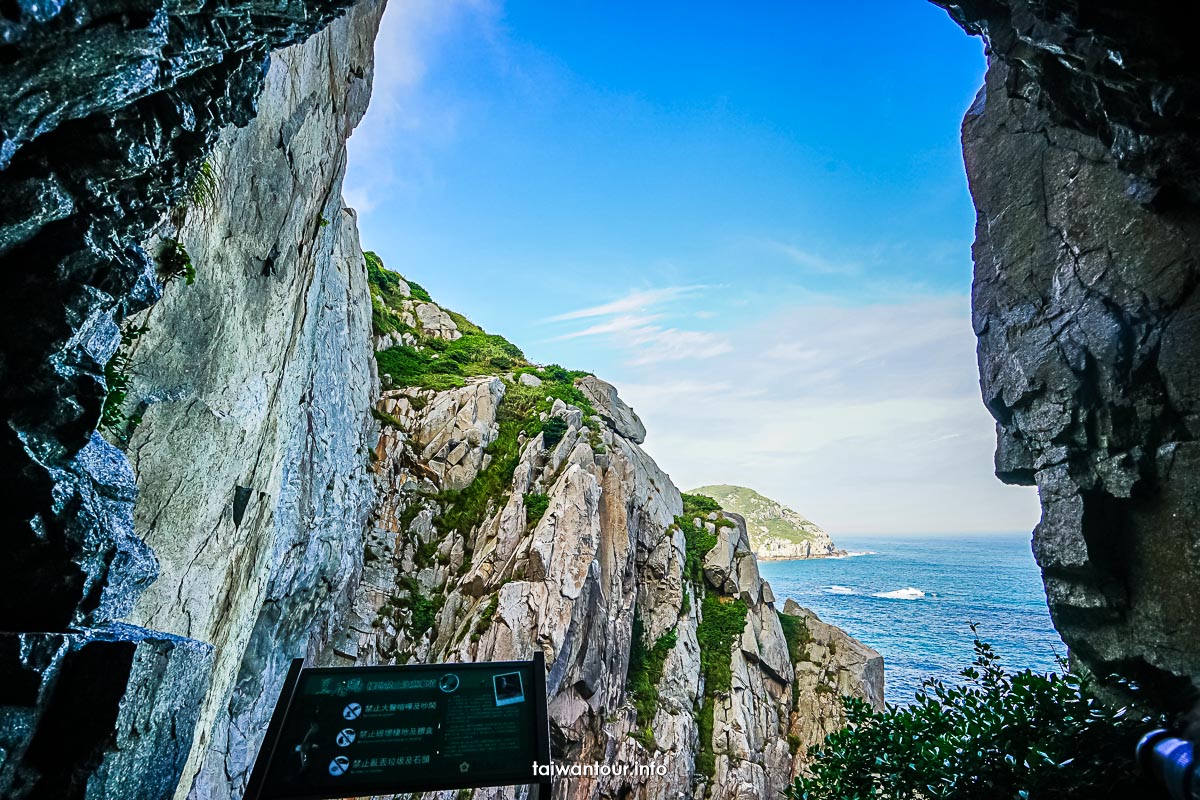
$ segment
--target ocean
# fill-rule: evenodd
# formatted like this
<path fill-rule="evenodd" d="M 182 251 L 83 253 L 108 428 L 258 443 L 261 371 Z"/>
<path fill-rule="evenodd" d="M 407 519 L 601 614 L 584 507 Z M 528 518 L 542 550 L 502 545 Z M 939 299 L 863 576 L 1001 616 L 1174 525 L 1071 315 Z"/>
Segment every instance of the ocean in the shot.
<path fill-rule="evenodd" d="M 761 562 L 761 575 L 770 582 L 780 609 L 789 597 L 884 655 L 887 702 L 908 705 L 925 678 L 937 678 L 954 683 L 962 682 L 958 674 L 973 659 L 971 621 L 978 624 L 980 638 L 994 645 L 1005 668 L 1058 671 L 1057 656 L 1066 656 L 1066 648 L 1051 623 L 1038 569 L 1031 553 L 1029 534 L 998 534 L 907 536 L 835 536 L 837 546 L 857 555 L 837 559 Z"/>

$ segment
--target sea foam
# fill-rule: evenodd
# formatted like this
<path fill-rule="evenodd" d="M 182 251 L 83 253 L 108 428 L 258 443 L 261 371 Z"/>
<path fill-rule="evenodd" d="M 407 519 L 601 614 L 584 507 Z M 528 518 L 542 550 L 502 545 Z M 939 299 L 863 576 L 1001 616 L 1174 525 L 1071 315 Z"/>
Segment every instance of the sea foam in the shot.
<path fill-rule="evenodd" d="M 838 585 L 831 585 L 825 591 L 830 594 L 841 595 L 850 595 L 855 594 L 855 590 L 850 587 Z"/>
<path fill-rule="evenodd" d="M 926 595 L 924 591 L 913 587 L 908 587 L 902 589 L 886 592 L 876 593 L 871 596 L 879 598 L 905 600 L 915 600 L 924 598 Z"/>

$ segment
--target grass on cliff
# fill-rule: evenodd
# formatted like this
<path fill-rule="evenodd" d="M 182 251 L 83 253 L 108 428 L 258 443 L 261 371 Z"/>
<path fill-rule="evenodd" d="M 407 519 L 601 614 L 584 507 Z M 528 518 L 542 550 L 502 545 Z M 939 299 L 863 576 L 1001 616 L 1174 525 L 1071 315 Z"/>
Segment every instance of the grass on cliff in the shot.
<path fill-rule="evenodd" d="M 696 631 L 700 649 L 701 674 L 705 681 L 704 698 L 698 720 L 700 751 L 696 757 L 696 771 L 711 779 L 715 772 L 715 754 L 713 748 L 714 713 L 716 696 L 729 694 L 732 685 L 731 656 L 734 644 L 739 641 L 745 626 L 748 607 L 742 600 L 719 596 L 715 592 L 705 591 L 701 609 L 702 620 Z"/>
<path fill-rule="evenodd" d="M 666 658 L 677 643 L 677 634 L 674 626 L 663 634 L 648 648 L 646 644 L 644 627 L 640 614 L 635 613 L 632 628 L 630 658 L 626 682 L 626 692 L 633 701 L 637 716 L 637 730 L 633 736 L 651 751 L 656 748 L 652 725 L 658 706 L 658 686 L 664 671 Z"/>
<path fill-rule="evenodd" d="M 1159 796 L 1133 762 L 1135 744 L 1143 733 L 1165 723 L 1126 708 L 1112 709 L 1099 700 L 1086 680 L 1078 675 L 1004 671 L 993 647 L 975 638 L 975 661 L 960 673 L 966 682 L 955 687 L 930 679 L 911 705 L 877 712 L 861 698 L 842 698 L 849 719 L 846 727 L 828 736 L 808 773 L 796 779 L 787 792 L 787 800 L 852 800 L 868 798 L 986 800 L 993 798 L 1085 798 L 1108 800 Z"/>

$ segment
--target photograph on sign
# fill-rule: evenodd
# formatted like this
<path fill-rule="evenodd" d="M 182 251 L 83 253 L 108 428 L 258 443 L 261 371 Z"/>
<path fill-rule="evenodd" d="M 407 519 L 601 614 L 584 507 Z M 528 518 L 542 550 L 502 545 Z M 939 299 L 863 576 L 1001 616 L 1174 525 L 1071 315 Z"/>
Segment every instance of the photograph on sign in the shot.
<path fill-rule="evenodd" d="M 525 698 L 521 675 L 519 672 L 510 672 L 493 677 L 495 701 L 497 706 L 511 705 L 524 702 Z"/>

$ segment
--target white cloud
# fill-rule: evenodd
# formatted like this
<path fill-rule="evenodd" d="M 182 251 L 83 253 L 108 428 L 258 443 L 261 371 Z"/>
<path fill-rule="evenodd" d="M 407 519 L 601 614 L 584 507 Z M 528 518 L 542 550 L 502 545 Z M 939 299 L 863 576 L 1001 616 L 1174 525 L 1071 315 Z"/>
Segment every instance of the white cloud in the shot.
<path fill-rule="evenodd" d="M 649 429 L 647 448 L 683 489 L 711 482 L 750 485 L 795 507 L 836 534 L 841 532 L 1029 530 L 1037 520 L 1036 491 L 1002 485 L 991 472 L 995 425 L 980 401 L 967 297 L 927 297 L 861 307 L 797 305 L 721 336 L 723 348 L 703 361 L 665 360 L 632 362 L 619 384 L 622 396 L 635 407 Z"/>
<path fill-rule="evenodd" d="M 626 354 L 626 363 L 633 365 L 644 365 L 658 362 L 711 358 L 730 351 L 731 345 L 722 334 L 710 332 L 665 327 L 659 323 L 668 317 L 669 306 L 675 301 L 693 296 L 712 286 L 692 285 L 630 291 L 622 298 L 602 304 L 568 312 L 548 318 L 544 322 L 555 323 L 604 318 L 583 328 L 565 333 L 554 338 L 563 340 L 591 337 L 604 337 Z M 697 314 L 689 311 L 688 316 L 695 318 Z"/>
<path fill-rule="evenodd" d="M 859 274 L 862 270 L 862 264 L 857 261 L 833 259 L 818 253 L 783 242 L 768 239 L 765 244 L 774 250 L 782 254 L 794 263 L 808 271 L 823 275 L 852 275 Z"/>
<path fill-rule="evenodd" d="M 702 290 L 709 287 L 701 285 L 678 286 L 644 290 L 635 290 L 620 299 L 607 303 L 568 312 L 547 318 L 546 322 L 557 322 L 646 310 L 664 303 Z"/>

